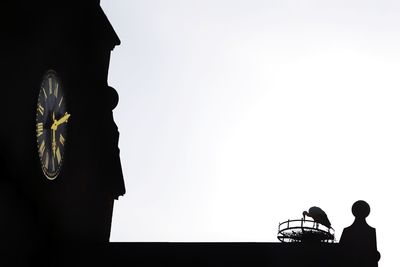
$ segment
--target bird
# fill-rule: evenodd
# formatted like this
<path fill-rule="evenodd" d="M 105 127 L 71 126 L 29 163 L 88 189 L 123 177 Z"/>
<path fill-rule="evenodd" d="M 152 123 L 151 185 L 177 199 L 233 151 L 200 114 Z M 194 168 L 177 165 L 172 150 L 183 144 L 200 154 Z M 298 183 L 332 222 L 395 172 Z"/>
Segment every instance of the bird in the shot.
<path fill-rule="evenodd" d="M 303 212 L 303 221 L 305 218 L 305 216 L 311 217 L 317 223 L 317 227 L 318 229 L 318 224 L 321 224 L 329 228 L 331 228 L 331 224 L 326 214 L 321 208 L 314 206 L 310 208 L 308 212 L 306 211 Z"/>

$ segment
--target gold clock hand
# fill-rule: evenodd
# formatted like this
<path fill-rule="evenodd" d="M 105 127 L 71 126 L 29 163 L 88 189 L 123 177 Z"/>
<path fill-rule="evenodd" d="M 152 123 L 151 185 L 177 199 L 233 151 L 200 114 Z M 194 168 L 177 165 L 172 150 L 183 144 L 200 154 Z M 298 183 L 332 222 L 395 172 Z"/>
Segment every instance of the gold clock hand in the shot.
<path fill-rule="evenodd" d="M 65 112 L 64 116 L 60 119 L 58 120 L 57 125 L 59 125 L 63 123 L 68 121 L 68 119 L 71 115 L 66 112 Z"/>
<path fill-rule="evenodd" d="M 68 119 L 71 115 L 66 112 L 65 113 L 61 119 L 57 120 L 53 118 L 53 122 L 54 121 L 51 127 L 51 129 L 55 131 L 59 125 L 68 121 Z"/>
<path fill-rule="evenodd" d="M 56 129 L 57 131 L 57 120 L 55 118 L 54 111 L 52 114 L 53 123 L 51 127 L 51 130 L 55 131 Z"/>
<path fill-rule="evenodd" d="M 53 155 L 55 155 L 56 146 L 56 142 L 55 138 L 57 127 L 57 119 L 56 121 L 54 112 L 52 113 L 53 125 L 51 126 L 52 134 L 52 147 Z"/>
<path fill-rule="evenodd" d="M 53 155 L 55 155 L 56 147 L 56 137 L 55 139 L 56 134 L 56 130 L 52 130 L 53 139 L 52 140 L 52 147 Z"/>

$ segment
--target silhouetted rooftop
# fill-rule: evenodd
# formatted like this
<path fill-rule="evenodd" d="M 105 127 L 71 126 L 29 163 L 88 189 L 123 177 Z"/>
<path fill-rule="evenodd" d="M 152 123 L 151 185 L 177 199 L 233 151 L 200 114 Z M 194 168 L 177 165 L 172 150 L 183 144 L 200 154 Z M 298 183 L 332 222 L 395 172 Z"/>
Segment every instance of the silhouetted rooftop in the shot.
<path fill-rule="evenodd" d="M 27 1 L 22 4 L 18 1 L 7 1 L 2 7 L 2 13 L 19 15 L 2 16 L 2 26 L 7 36 L 6 40 L 12 43 L 26 42 L 33 39 L 32 36 L 38 35 L 37 39 L 52 39 L 56 36 L 67 42 L 83 42 L 94 43 L 111 49 L 120 44 L 120 40 L 103 11 L 98 0 L 91 0 L 79 1 L 75 0 L 54 2 L 54 1 L 43 0 L 41 1 Z"/>

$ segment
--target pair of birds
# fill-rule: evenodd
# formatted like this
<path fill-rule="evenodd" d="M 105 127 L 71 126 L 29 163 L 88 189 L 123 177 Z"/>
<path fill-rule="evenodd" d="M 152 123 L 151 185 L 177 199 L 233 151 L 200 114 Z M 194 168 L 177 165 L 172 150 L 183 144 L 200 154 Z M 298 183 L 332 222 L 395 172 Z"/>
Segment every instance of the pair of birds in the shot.
<path fill-rule="evenodd" d="M 331 228 L 331 224 L 326 214 L 321 208 L 313 206 L 308 211 L 304 211 L 303 214 L 303 219 L 305 219 L 305 216 L 311 217 L 317 224 L 321 224 L 329 228 Z"/>

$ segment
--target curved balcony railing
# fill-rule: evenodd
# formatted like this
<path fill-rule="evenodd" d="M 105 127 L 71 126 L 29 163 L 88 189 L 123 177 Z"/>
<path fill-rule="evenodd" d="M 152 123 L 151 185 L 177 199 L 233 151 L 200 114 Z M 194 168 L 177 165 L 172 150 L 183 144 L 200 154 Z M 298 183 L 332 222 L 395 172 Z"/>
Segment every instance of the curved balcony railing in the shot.
<path fill-rule="evenodd" d="M 278 239 L 282 242 L 299 242 L 310 241 L 327 242 L 332 243 L 335 241 L 334 232 L 334 228 L 329 228 L 312 220 L 299 219 L 291 220 L 290 219 L 286 221 L 279 224 L 278 229 Z"/>

